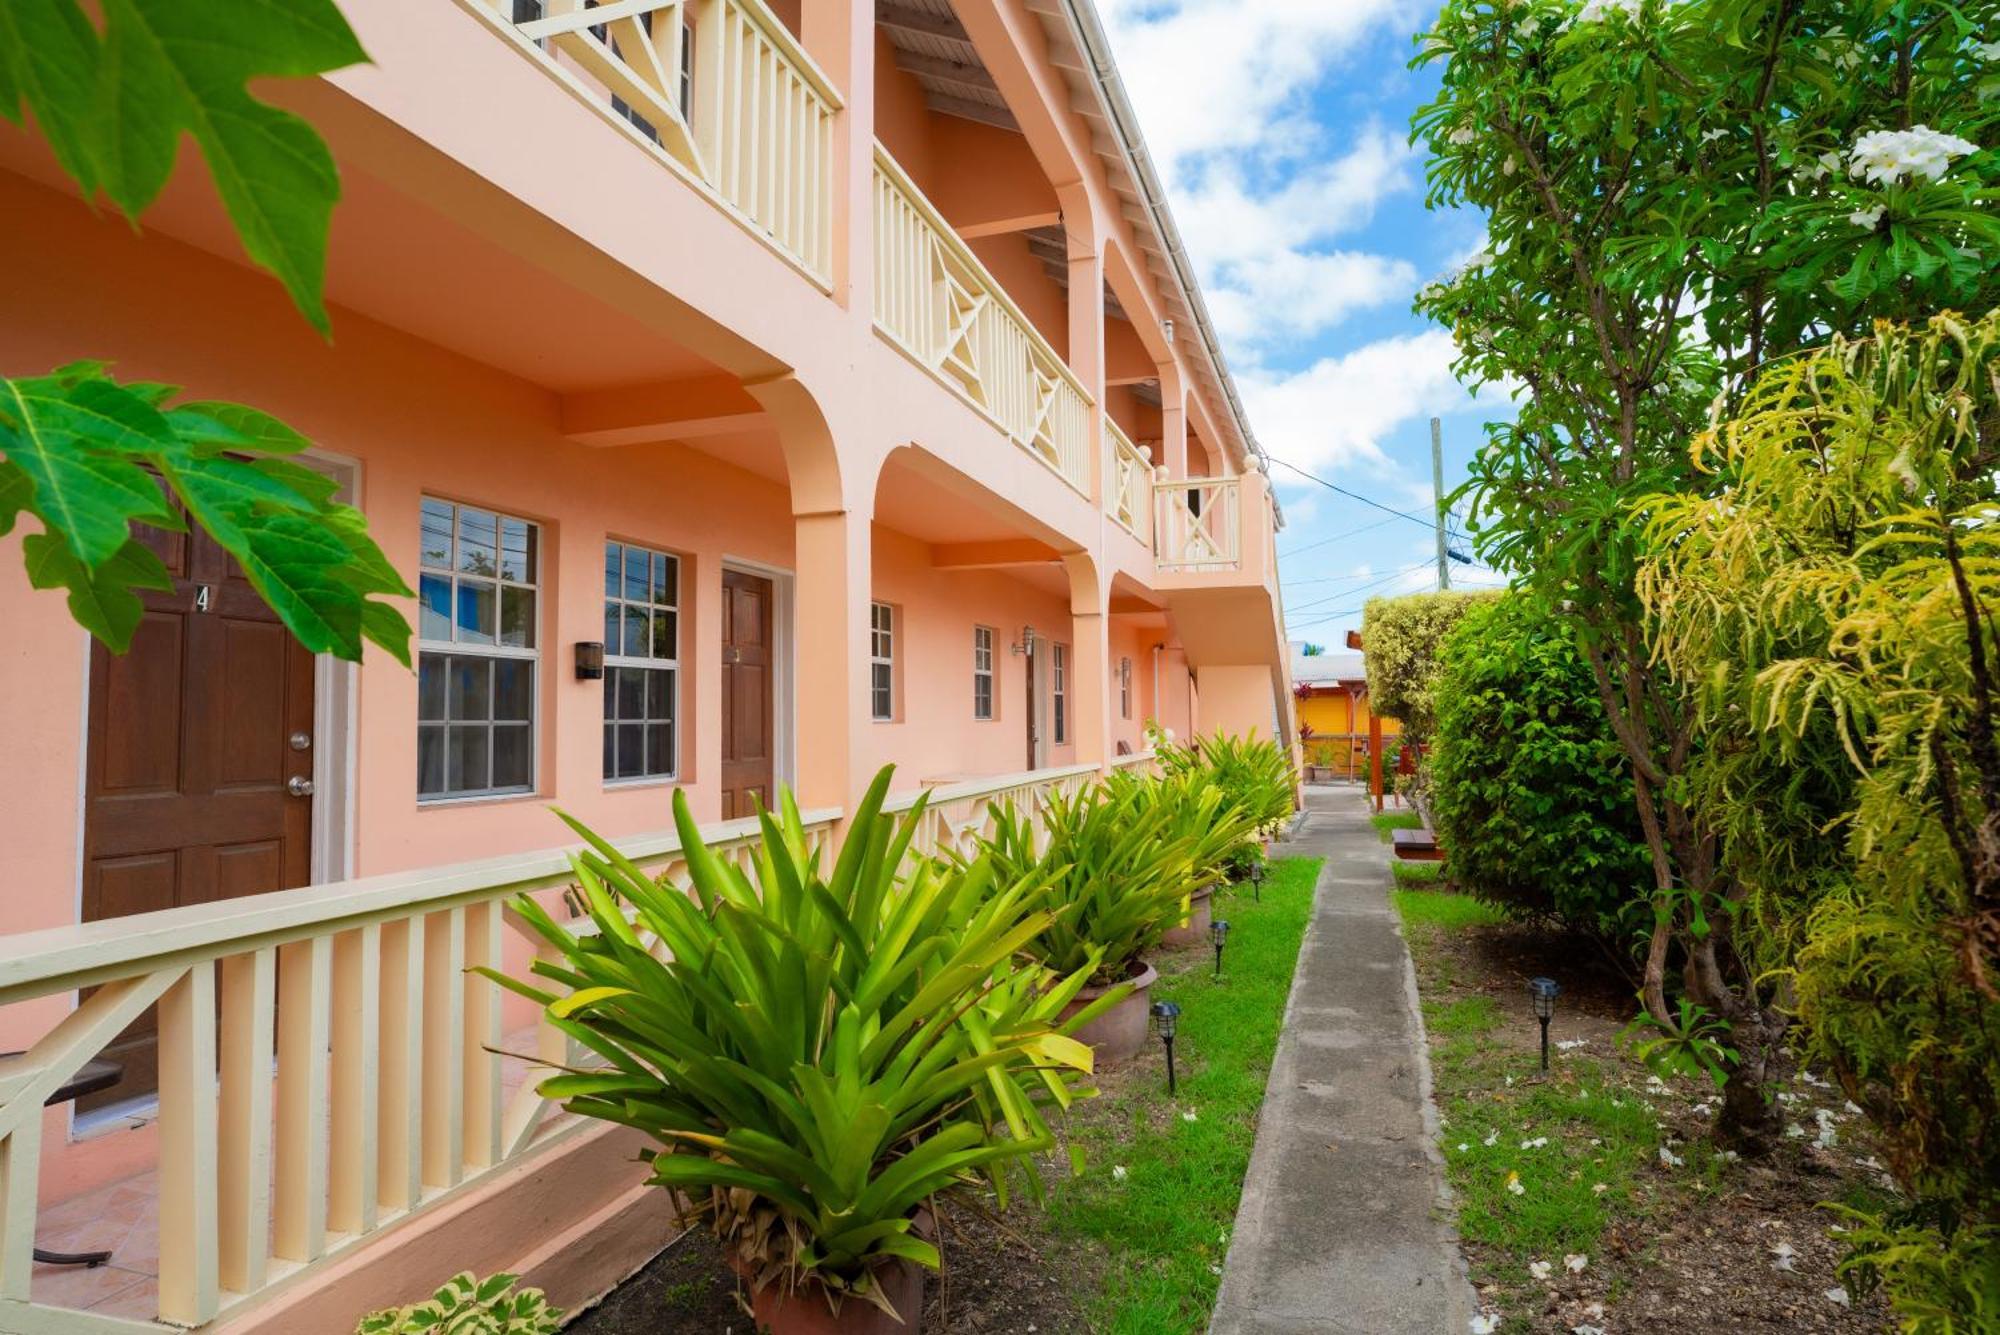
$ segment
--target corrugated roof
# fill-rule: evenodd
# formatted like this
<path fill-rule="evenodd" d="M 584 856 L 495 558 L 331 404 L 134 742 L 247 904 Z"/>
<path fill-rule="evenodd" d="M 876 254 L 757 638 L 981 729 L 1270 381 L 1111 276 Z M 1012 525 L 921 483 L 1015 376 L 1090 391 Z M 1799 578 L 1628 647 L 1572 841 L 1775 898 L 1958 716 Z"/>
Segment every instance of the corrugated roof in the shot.
<path fill-rule="evenodd" d="M 1291 676 L 1295 684 L 1322 685 L 1365 681 L 1365 656 L 1358 652 L 1330 652 L 1306 656 L 1301 643 L 1294 642 L 1289 645 Z"/>

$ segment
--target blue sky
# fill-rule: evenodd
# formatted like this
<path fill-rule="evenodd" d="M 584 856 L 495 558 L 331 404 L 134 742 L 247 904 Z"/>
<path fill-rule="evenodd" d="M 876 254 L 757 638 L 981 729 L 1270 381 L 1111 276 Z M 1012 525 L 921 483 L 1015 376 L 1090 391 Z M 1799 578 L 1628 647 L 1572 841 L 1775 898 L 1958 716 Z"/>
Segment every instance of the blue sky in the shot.
<path fill-rule="evenodd" d="M 1435 537 L 1424 527 L 1330 492 L 1274 461 L 1286 461 L 1398 510 L 1431 514 L 1430 416 L 1443 418 L 1447 490 L 1461 480 L 1487 417 L 1506 413 L 1504 401 L 1489 393 L 1475 402 L 1450 376 L 1450 337 L 1409 311 L 1413 292 L 1481 248 L 1483 227 L 1475 215 L 1425 211 L 1422 160 L 1407 144 L 1409 117 L 1432 93 L 1434 73 L 1407 70 L 1412 34 L 1429 25 L 1437 5 L 1413 0 L 1099 0 L 1125 81 L 1162 174 L 1255 431 L 1269 453 L 1289 524 L 1278 540 L 1291 636 L 1337 645 L 1369 596 L 1435 588 Z M 1454 587 L 1499 584 L 1491 571 L 1454 564 Z"/>

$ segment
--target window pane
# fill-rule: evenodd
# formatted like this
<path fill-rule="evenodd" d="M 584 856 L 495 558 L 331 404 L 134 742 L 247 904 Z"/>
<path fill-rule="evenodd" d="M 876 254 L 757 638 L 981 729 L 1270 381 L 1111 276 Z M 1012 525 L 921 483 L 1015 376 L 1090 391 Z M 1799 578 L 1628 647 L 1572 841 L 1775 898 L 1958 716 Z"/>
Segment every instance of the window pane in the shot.
<path fill-rule="evenodd" d="M 495 643 L 496 617 L 494 586 L 478 581 L 460 580 L 457 590 L 457 609 L 456 620 L 459 640 L 467 643 L 490 644 Z"/>
<path fill-rule="evenodd" d="M 665 659 L 676 658 L 677 612 L 670 610 L 658 610 L 653 613 L 653 640 L 651 652 L 653 657 Z"/>
<path fill-rule="evenodd" d="M 498 725 L 493 729 L 492 748 L 492 786 L 496 788 L 526 788 L 530 781 L 530 728 L 525 725 Z"/>
<path fill-rule="evenodd" d="M 620 777 L 636 777 L 644 774 L 644 726 L 637 724 L 620 724 L 618 730 L 618 773 Z"/>
<path fill-rule="evenodd" d="M 672 717 L 671 697 L 673 686 L 673 673 L 669 670 L 653 670 L 646 673 L 647 681 L 647 718 L 654 720 L 666 720 Z"/>
<path fill-rule="evenodd" d="M 443 655 L 421 654 L 419 665 L 419 688 L 418 717 L 422 720 L 442 721 L 446 715 L 446 683 L 448 659 Z"/>
<path fill-rule="evenodd" d="M 626 603 L 624 607 L 625 619 L 624 645 L 626 653 L 631 656 L 644 656 L 648 651 L 651 639 L 648 611 L 643 607 Z"/>
<path fill-rule="evenodd" d="M 605 605 L 605 626 L 604 630 L 605 652 L 609 655 L 617 655 L 621 653 L 620 640 L 620 632 L 622 621 L 619 604 L 608 602 Z"/>
<path fill-rule="evenodd" d="M 604 693 L 603 713 L 606 720 L 616 719 L 616 684 L 618 675 L 621 669 L 614 667 L 607 667 L 604 679 Z"/>
<path fill-rule="evenodd" d="M 647 553 L 639 549 L 627 548 L 625 552 L 625 580 L 624 597 L 642 602 L 649 599 L 649 563 Z"/>
<path fill-rule="evenodd" d="M 444 793 L 444 775 L 445 729 L 439 725 L 418 728 L 418 789 L 420 796 L 432 796 Z"/>
<path fill-rule="evenodd" d="M 452 592 L 450 578 L 426 574 L 420 578 L 420 597 L 421 611 L 420 638 L 427 640 L 449 642 L 452 638 Z"/>
<path fill-rule="evenodd" d="M 422 503 L 420 547 L 422 566 L 447 570 L 451 569 L 453 507 L 448 503 L 426 499 Z"/>
<path fill-rule="evenodd" d="M 454 725 L 449 729 L 448 766 L 448 787 L 451 792 L 476 792 L 489 788 L 489 728 L 484 725 Z"/>
<path fill-rule="evenodd" d="M 654 602 L 665 605 L 677 604 L 677 587 L 678 563 L 675 558 L 659 554 L 652 556 L 653 572 Z"/>
<path fill-rule="evenodd" d="M 522 520 L 502 519 L 501 524 L 501 572 L 504 579 L 530 583 L 535 582 L 536 555 L 536 538 L 535 527 Z"/>
<path fill-rule="evenodd" d="M 493 512 L 463 507 L 459 512 L 458 568 L 461 572 L 491 577 L 498 572 L 497 545 L 497 517 Z"/>
<path fill-rule="evenodd" d="M 531 589 L 503 587 L 501 591 L 501 611 L 500 644 L 517 647 L 533 647 L 535 643 L 535 620 L 536 592 Z"/>
<path fill-rule="evenodd" d="M 609 597 L 616 597 L 620 591 L 620 574 L 622 567 L 622 548 L 617 543 L 607 543 L 605 558 L 605 594 Z"/>
<path fill-rule="evenodd" d="M 615 748 L 616 726 L 607 722 L 603 729 L 603 750 L 602 773 L 606 779 L 616 778 Z"/>
<path fill-rule="evenodd" d="M 672 753 L 672 730 L 670 724 L 656 723 L 648 726 L 647 731 L 646 771 L 649 775 L 660 776 L 671 774 L 675 769 Z"/>
<path fill-rule="evenodd" d="M 455 656 L 450 659 L 450 717 L 454 720 L 486 721 L 492 717 L 488 659 Z"/>
<path fill-rule="evenodd" d="M 645 671 L 636 669 L 621 669 L 619 675 L 617 717 L 622 720 L 642 720 L 645 716 Z"/>
<path fill-rule="evenodd" d="M 512 720 L 526 722 L 531 719 L 533 665 L 525 660 L 499 659 L 493 661 L 493 717 L 497 720 Z"/>

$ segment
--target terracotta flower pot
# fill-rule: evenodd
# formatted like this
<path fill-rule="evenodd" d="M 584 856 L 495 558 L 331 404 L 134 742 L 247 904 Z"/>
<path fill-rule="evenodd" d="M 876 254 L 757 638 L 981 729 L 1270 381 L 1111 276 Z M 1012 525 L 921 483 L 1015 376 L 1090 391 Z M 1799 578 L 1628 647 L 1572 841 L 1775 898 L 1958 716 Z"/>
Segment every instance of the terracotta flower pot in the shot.
<path fill-rule="evenodd" d="M 1150 1002 L 1149 988 L 1158 978 L 1157 970 L 1142 961 L 1135 961 L 1133 974 L 1128 980 L 1134 988 L 1125 999 L 1078 1030 L 1073 1037 L 1091 1046 L 1100 1062 L 1114 1062 L 1127 1059 L 1140 1050 L 1147 1038 Z M 1061 1014 L 1066 1019 L 1103 995 L 1109 987 L 1084 987 Z"/>
<path fill-rule="evenodd" d="M 844 1300 L 836 1316 L 821 1285 L 807 1283 L 787 1292 L 775 1283 L 751 1294 L 754 1323 L 760 1332 L 768 1329 L 772 1335 L 919 1335 L 923 1327 L 924 1269 L 912 1262 L 899 1260 L 876 1271 L 885 1296 L 901 1317 L 899 1321 L 872 1303 L 851 1297 Z"/>
<path fill-rule="evenodd" d="M 1211 902 L 1214 887 L 1208 887 L 1193 893 L 1190 897 L 1190 911 L 1188 917 L 1179 925 L 1168 930 L 1162 938 L 1165 946 L 1177 948 L 1200 944 L 1206 941 L 1212 917 Z"/>
<path fill-rule="evenodd" d="M 898 1259 L 875 1270 L 876 1280 L 898 1317 L 893 1317 L 872 1302 L 852 1297 L 844 1298 L 836 1315 L 825 1288 L 816 1282 L 803 1283 L 789 1291 L 777 1283 L 750 1292 L 754 1329 L 774 1335 L 922 1335 L 926 1270 L 914 1262 Z M 912 1233 L 934 1242 L 937 1224 L 928 1209 L 920 1209 L 914 1218 Z M 748 1285 L 749 1273 L 733 1254 L 727 1263 Z"/>

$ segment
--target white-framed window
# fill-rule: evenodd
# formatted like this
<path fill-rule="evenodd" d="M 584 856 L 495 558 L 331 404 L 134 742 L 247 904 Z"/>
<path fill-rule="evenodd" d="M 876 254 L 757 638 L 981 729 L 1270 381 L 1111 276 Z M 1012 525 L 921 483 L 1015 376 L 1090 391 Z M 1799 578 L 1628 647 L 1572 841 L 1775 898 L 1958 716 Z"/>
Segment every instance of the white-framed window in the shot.
<path fill-rule="evenodd" d="M 498 511 L 425 497 L 421 517 L 418 737 L 418 797 L 427 800 L 530 792 L 534 786 L 538 645 L 540 525 Z"/>
<path fill-rule="evenodd" d="M 995 629 L 984 626 L 975 626 L 973 634 L 974 659 L 973 664 L 973 715 L 976 720 L 989 721 L 995 717 Z"/>
<path fill-rule="evenodd" d="M 874 721 L 892 721 L 895 716 L 894 663 L 895 639 L 895 610 L 888 603 L 874 602 L 871 606 L 870 667 L 871 714 Z"/>
<path fill-rule="evenodd" d="M 1068 651 L 1065 645 L 1053 644 L 1051 659 L 1051 707 L 1053 742 L 1059 746 L 1067 741 L 1066 672 Z"/>
<path fill-rule="evenodd" d="M 679 559 L 670 554 L 609 540 L 605 545 L 604 624 L 605 647 L 603 777 L 608 781 L 669 779 L 677 776 Z"/>
<path fill-rule="evenodd" d="M 1133 664 L 1130 656 L 1120 658 L 1119 672 L 1120 706 L 1121 718 L 1129 721 L 1132 717 L 1132 676 Z"/>

